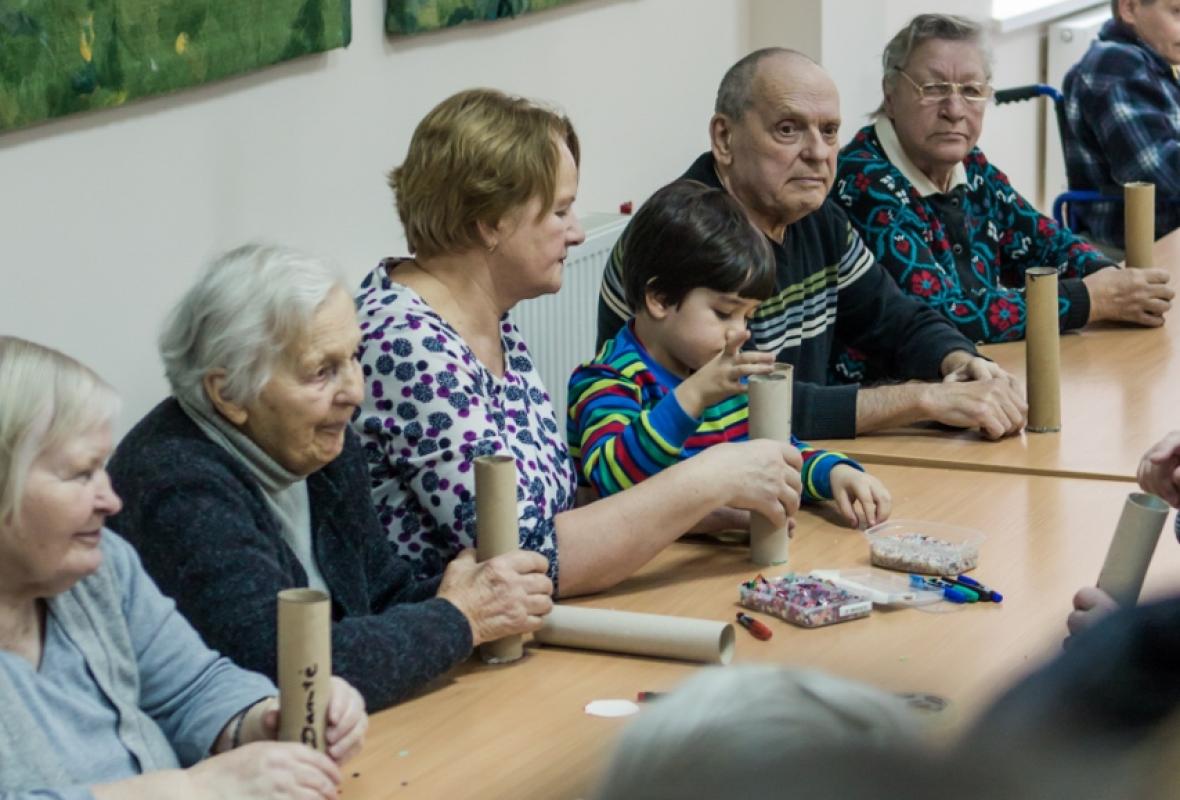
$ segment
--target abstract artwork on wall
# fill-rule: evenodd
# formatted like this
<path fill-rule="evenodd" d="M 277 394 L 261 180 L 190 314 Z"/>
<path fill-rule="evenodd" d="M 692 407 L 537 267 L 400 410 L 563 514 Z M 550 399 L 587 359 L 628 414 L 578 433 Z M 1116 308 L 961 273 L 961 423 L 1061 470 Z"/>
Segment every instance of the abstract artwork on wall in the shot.
<path fill-rule="evenodd" d="M 395 35 L 407 35 L 425 32 L 453 26 L 468 22 L 493 21 L 562 5 L 573 0 L 388 0 L 386 15 L 386 31 Z"/>
<path fill-rule="evenodd" d="M 351 35 L 350 0 L 0 0 L 0 132 L 82 111 L 118 106 L 140 97 L 164 93 L 212 81 L 310 53 L 348 45 Z"/>

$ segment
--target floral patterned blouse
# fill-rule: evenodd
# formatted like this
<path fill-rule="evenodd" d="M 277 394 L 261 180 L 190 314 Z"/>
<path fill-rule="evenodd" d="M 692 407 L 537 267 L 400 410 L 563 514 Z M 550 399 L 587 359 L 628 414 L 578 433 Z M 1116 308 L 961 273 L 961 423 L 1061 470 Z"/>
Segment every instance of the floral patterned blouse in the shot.
<path fill-rule="evenodd" d="M 501 337 L 505 358 L 505 375 L 497 377 L 481 363 L 459 334 L 414 291 L 390 279 L 387 270 L 399 262 L 387 258 L 364 280 L 356 298 L 362 338 L 359 355 L 366 383 L 366 398 L 352 421 L 363 442 L 368 462 L 372 497 L 377 514 L 398 554 L 410 562 L 418 578 L 438 575 L 462 548 L 475 545 L 474 458 L 484 455 L 510 453 L 516 458 L 520 545 L 548 557 L 550 577 L 558 583 L 558 559 L 553 518 L 575 504 L 576 474 L 568 448 L 559 435 L 556 414 L 519 331 L 506 315 L 501 321 Z"/>

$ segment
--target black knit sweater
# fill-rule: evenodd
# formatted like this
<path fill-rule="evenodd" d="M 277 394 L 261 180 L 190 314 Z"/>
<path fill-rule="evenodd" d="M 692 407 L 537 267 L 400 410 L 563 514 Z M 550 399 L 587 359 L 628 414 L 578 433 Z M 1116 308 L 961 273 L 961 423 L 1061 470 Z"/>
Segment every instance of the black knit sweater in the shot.
<path fill-rule="evenodd" d="M 172 398 L 158 405 L 121 441 L 108 468 L 125 508 L 108 523 L 136 547 L 148 572 L 211 646 L 245 667 L 276 678 L 276 594 L 282 589 L 308 586 L 306 573 L 287 544 L 259 486 L 242 463 L 204 435 Z M 332 596 L 333 672 L 357 687 L 373 711 L 402 700 L 467 657 L 472 649 L 471 631 L 465 617 L 450 602 L 435 597 L 439 579 L 414 583 L 409 566 L 393 553 L 371 507 L 363 452 L 350 430 L 340 457 L 307 479 L 311 515 L 313 552 Z"/>

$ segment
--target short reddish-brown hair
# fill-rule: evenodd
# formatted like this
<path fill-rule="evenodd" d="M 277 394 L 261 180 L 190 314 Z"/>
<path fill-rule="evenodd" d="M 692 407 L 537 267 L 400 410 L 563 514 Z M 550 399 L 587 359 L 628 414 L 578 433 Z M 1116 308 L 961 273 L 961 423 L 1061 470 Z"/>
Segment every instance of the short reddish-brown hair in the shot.
<path fill-rule="evenodd" d="M 580 161 L 579 141 L 570 120 L 562 114 L 524 98 L 510 96 L 491 88 L 464 90 L 444 100 L 422 119 L 413 134 L 404 163 L 390 172 L 389 180 L 411 253 L 424 257 L 456 253 L 484 245 L 478 225 L 494 226 L 512 211 L 537 197 L 544 213 L 552 207 L 555 197 L 561 143 L 567 145 L 576 163 Z"/>

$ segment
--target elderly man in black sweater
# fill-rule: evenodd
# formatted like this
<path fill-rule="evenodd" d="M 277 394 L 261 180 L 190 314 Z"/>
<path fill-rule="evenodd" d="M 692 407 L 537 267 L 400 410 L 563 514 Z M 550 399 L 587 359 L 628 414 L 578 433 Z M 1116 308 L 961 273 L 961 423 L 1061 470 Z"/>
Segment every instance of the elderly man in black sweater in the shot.
<path fill-rule="evenodd" d="M 794 365 L 796 381 L 793 409 L 794 433 L 803 438 L 850 438 L 859 434 L 931 419 L 955 427 L 976 428 L 994 440 L 1023 428 L 1027 409 L 1019 383 L 993 363 L 978 356 L 974 346 L 936 312 L 902 294 L 885 270 L 876 263 L 840 208 L 827 198 L 835 173 L 840 118 L 837 89 L 825 71 L 804 55 L 780 47 L 753 52 L 736 63 L 723 77 L 710 127 L 711 151 L 699 157 L 683 176 L 726 190 L 740 202 L 755 225 L 767 235 L 777 260 L 777 293 L 759 307 L 750 323 L 753 346 Z M 625 231 L 604 274 L 599 307 L 599 343 L 612 337 L 630 313 L 623 298 L 621 275 L 626 267 Z M 927 380 L 867 388 L 840 380 L 837 341 L 863 352 L 879 372 L 892 378 Z"/>

